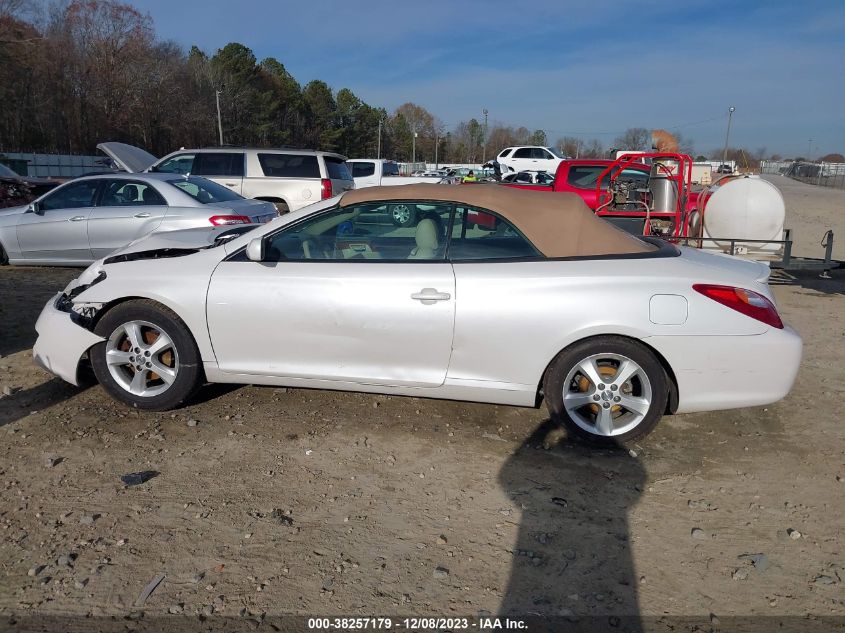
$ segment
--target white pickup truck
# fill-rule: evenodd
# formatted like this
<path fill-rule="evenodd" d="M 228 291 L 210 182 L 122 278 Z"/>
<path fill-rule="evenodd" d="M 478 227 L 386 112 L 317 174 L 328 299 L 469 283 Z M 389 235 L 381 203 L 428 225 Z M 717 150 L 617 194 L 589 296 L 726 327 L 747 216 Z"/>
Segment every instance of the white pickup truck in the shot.
<path fill-rule="evenodd" d="M 399 176 L 399 165 L 394 161 L 383 159 L 348 159 L 347 164 L 351 170 L 356 189 L 365 187 L 399 185 L 426 183 L 438 183 L 439 177 L 435 176 Z"/>

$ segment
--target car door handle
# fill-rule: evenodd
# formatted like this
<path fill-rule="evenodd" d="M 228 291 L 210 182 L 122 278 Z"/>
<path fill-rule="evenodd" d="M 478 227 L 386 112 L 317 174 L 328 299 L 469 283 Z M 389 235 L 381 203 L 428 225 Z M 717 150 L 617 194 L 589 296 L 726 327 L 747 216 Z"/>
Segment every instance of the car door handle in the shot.
<path fill-rule="evenodd" d="M 226 183 L 225 182 L 226 186 L 233 187 L 237 186 L 238 183 Z"/>
<path fill-rule="evenodd" d="M 85 220 L 87 216 L 74 216 L 70 218 L 67 220 L 71 222 L 76 222 Z"/>
<path fill-rule="evenodd" d="M 429 305 L 439 301 L 446 301 L 451 299 L 450 293 L 440 292 L 433 288 L 423 288 L 420 292 L 411 294 L 411 299 L 420 301 L 424 304 Z"/>
<path fill-rule="evenodd" d="M 132 217 L 139 218 L 148 218 L 152 215 L 151 214 L 147 212 L 141 212 L 136 214 Z"/>

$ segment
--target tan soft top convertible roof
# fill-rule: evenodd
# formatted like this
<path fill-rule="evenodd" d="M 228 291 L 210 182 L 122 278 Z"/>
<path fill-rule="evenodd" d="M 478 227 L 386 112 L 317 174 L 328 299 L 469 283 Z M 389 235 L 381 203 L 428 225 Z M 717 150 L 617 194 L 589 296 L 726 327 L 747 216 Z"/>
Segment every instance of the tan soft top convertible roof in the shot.
<path fill-rule="evenodd" d="M 423 184 L 361 188 L 342 195 L 341 206 L 373 202 L 402 200 L 419 201 L 455 202 L 495 212 L 509 221 L 523 233 L 545 257 L 569 257 L 643 253 L 653 251 L 657 248 L 596 217 L 577 194 L 526 190 L 492 184 L 456 185 Z"/>

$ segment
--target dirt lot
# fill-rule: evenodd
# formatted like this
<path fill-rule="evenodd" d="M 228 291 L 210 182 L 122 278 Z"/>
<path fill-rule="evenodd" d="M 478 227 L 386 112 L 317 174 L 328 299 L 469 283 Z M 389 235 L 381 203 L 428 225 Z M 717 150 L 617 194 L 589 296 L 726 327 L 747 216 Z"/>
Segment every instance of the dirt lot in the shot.
<path fill-rule="evenodd" d="M 575 617 L 619 615 L 700 616 L 714 629 L 734 616 L 845 616 L 845 560 L 842 510 L 845 499 L 845 338 L 845 276 L 837 272 L 829 282 L 805 276 L 780 281 L 774 289 L 783 314 L 805 337 L 805 358 L 794 392 L 784 401 L 771 407 L 670 417 L 631 452 L 596 452 L 568 443 L 539 410 L 379 396 L 273 388 L 205 388 L 197 402 L 172 414 L 138 413 L 113 402 L 98 387 L 72 388 L 31 365 L 32 326 L 44 301 L 78 271 L 8 267 L 0 270 L 0 385 L 7 394 L 0 403 L 0 630 L 11 621 L 46 622 L 49 615 L 132 617 L 123 623 L 206 623 L 224 615 L 255 626 L 277 614 L 442 615 L 529 613 Z M 807 212 L 821 228 L 842 222 L 843 200 L 798 183 L 787 183 L 791 226 L 812 237 Z M 138 486 L 123 485 L 121 474 L 156 470 L 157 476 Z M 160 573 L 166 577 L 142 606 L 135 603 L 145 586 Z"/>

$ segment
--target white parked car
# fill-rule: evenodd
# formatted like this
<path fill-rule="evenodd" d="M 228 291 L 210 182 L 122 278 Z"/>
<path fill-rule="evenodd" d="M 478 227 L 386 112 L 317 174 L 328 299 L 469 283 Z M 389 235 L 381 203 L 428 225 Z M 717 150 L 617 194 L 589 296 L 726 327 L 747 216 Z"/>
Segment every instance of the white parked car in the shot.
<path fill-rule="evenodd" d="M 128 174 L 114 173 L 78 178 L 53 189 L 28 205 L 0 210 L 0 264 L 34 264 L 75 266 L 86 265 L 152 232 L 180 230 L 198 227 L 224 226 L 267 222 L 278 215 L 273 203 L 246 199 L 223 186 L 201 177 L 170 174 Z"/>
<path fill-rule="evenodd" d="M 114 398 L 139 409 L 161 410 L 182 406 L 203 383 L 241 383 L 358 391 L 536 407 L 544 398 L 553 417 L 565 423 L 571 431 L 600 442 L 625 442 L 648 433 L 665 412 L 691 412 L 770 404 L 784 397 L 793 385 L 801 357 L 802 339 L 779 318 L 767 283 L 768 269 L 763 265 L 629 235 L 592 214 L 579 196 L 488 186 L 412 185 L 358 190 L 258 226 L 172 232 L 150 236 L 94 264 L 47 303 L 37 323 L 36 362 L 68 382 L 77 383 L 82 360 L 87 357 L 100 383 Z M 387 204 L 396 202 L 428 208 L 412 227 L 396 227 L 382 211 Z"/>
<path fill-rule="evenodd" d="M 513 172 L 506 175 L 502 176 L 501 181 L 505 183 L 530 184 L 545 184 L 552 185 L 554 182 L 554 175 L 543 171 L 536 172 L 526 171 L 520 172 Z"/>
<path fill-rule="evenodd" d="M 534 172 L 541 171 L 554 175 L 558 166 L 565 158 L 554 147 L 530 146 L 507 147 L 499 153 L 495 160 L 509 172 L 530 171 Z"/>
<path fill-rule="evenodd" d="M 182 149 L 159 159 L 140 148 L 116 142 L 100 143 L 98 148 L 112 158 L 121 169 L 131 173 L 144 172 L 187 174 L 202 176 L 223 185 L 244 197 L 273 202 L 280 214 L 299 209 L 322 199 L 327 199 L 354 188 L 354 183 L 347 167 L 345 157 L 335 153 L 309 150 L 219 147 L 202 149 Z"/>

